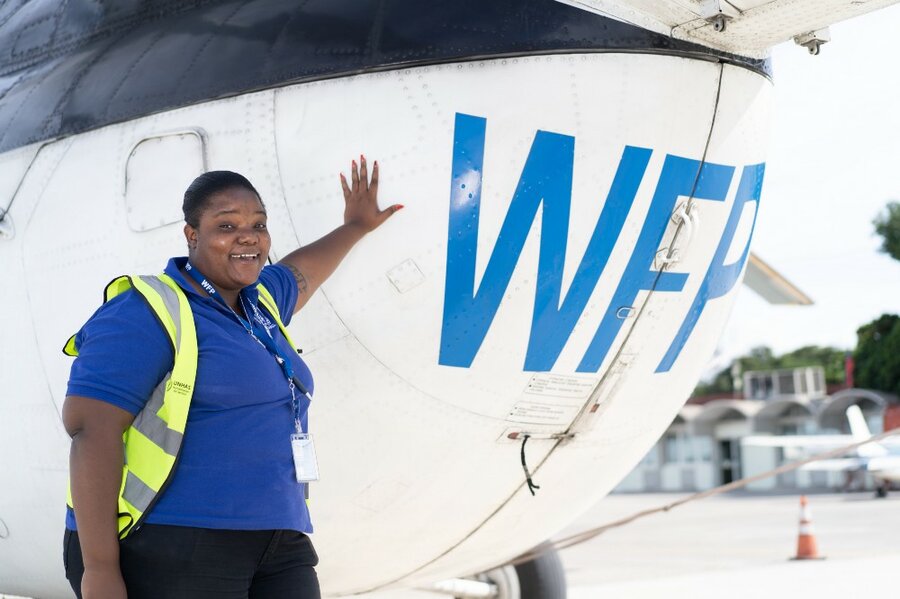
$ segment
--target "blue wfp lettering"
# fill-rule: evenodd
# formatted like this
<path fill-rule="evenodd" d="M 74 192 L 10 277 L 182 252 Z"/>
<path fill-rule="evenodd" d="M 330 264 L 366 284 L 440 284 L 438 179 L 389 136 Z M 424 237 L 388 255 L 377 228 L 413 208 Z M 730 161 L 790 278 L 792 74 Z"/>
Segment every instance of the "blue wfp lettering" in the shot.
<path fill-rule="evenodd" d="M 538 130 L 479 287 L 475 291 L 475 274 L 486 124 L 486 119 L 457 113 L 454 138 L 448 238 L 447 272 L 439 364 L 469 368 L 482 344 L 507 289 L 539 206 L 542 210 L 540 249 L 534 311 L 524 371 L 548 371 L 553 367 L 591 296 L 617 241 L 645 172 L 653 150 L 626 146 L 601 214 L 565 298 L 560 297 L 568 237 L 575 141 L 571 136 Z M 577 370 L 581 372 L 597 372 L 624 322 L 615 315 L 623 307 L 631 306 L 640 290 L 675 292 L 683 290 L 688 274 L 650 270 L 677 197 L 693 195 L 697 200 L 725 201 L 735 168 L 667 155 L 642 231 L 611 303 Z M 658 372 L 669 369 L 683 347 L 708 299 L 726 294 L 735 283 L 748 253 L 746 248 L 741 262 L 726 267 L 718 251 L 699 293 L 679 332 Z M 757 198 L 763 171 L 759 167 L 746 167 L 737 199 L 743 207 L 742 194 Z M 726 253 L 736 229 L 734 209 L 719 246 Z"/>

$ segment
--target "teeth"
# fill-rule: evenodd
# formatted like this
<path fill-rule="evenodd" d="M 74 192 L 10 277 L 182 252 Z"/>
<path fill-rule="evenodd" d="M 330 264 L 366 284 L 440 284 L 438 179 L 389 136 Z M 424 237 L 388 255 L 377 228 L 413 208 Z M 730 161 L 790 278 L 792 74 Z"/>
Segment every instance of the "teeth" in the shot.
<path fill-rule="evenodd" d="M 258 254 L 234 254 L 230 256 L 233 258 L 256 258 Z"/>

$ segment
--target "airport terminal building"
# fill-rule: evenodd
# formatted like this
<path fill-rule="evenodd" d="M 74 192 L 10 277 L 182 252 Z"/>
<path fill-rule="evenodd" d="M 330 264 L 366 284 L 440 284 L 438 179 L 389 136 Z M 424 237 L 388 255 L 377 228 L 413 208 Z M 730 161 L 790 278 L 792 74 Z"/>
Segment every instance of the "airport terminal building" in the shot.
<path fill-rule="evenodd" d="M 681 410 L 662 437 L 617 488 L 616 492 L 646 492 L 657 491 L 680 492 L 701 491 L 771 470 L 789 462 L 806 458 L 826 450 L 851 443 L 846 410 L 852 405 L 859 405 L 872 434 L 900 426 L 900 399 L 893 395 L 865 389 L 848 388 L 827 394 L 822 367 L 806 367 L 787 370 L 746 372 L 743 376 L 743 396 L 692 398 Z M 758 491 L 791 490 L 846 490 L 873 487 L 872 481 L 863 473 L 852 474 L 842 470 L 805 469 L 782 474 L 752 483 L 746 488 Z"/>

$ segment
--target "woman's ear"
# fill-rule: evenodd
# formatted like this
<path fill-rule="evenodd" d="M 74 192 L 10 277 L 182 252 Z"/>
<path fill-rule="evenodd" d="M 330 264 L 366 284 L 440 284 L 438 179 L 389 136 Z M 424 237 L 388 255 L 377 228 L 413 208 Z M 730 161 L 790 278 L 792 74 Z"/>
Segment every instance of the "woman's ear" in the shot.
<path fill-rule="evenodd" d="M 187 242 L 188 247 L 192 250 L 197 248 L 197 229 L 189 224 L 185 224 L 184 228 L 184 232 L 185 238 Z"/>

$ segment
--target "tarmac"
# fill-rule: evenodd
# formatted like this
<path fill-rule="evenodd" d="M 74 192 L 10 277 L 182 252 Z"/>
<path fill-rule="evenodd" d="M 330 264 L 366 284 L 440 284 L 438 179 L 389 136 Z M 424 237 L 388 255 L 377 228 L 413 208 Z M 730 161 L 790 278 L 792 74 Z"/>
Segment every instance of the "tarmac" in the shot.
<path fill-rule="evenodd" d="M 844 494 L 818 494 L 809 496 L 813 527 L 822 560 L 794 561 L 799 523 L 799 503 L 797 494 L 766 495 L 735 493 L 699 500 L 609 531 L 585 543 L 561 551 L 569 587 L 568 599 L 688 599 L 782 599 L 842 599 L 897 596 L 900 567 L 900 492 L 885 499 L 875 499 L 870 491 Z M 555 538 L 562 538 L 647 509 L 665 505 L 684 496 L 675 494 L 623 494 L 606 497 Z M 438 599 L 448 596 L 421 590 L 393 589 L 354 597 L 369 599 Z"/>
<path fill-rule="evenodd" d="M 675 599 L 679 598 L 702 599 L 786 598 L 845 599 L 867 596 L 897 596 L 900 567 L 900 492 L 886 499 L 875 499 L 870 491 L 844 494 L 818 494 L 809 496 L 813 527 L 822 560 L 794 561 L 799 523 L 799 502 L 797 494 L 769 495 L 735 493 L 699 500 L 609 531 L 592 540 L 560 552 L 569 586 L 568 599 Z M 608 496 L 559 535 L 559 539 L 646 509 L 667 504 L 684 496 L 679 494 L 625 494 Z M 356 596 L 368 599 L 438 599 L 445 596 L 430 592 L 395 590 Z"/>
<path fill-rule="evenodd" d="M 825 560 L 791 561 L 796 552 L 799 517 L 799 495 L 764 496 L 749 494 L 722 495 L 697 501 L 609 531 L 591 541 L 562 552 L 571 599 L 609 597 L 641 599 L 648 598 L 791 598 L 842 599 L 866 596 L 895 596 L 898 588 L 897 573 L 900 569 L 900 493 L 886 499 L 874 499 L 871 493 L 809 495 L 813 526 L 819 553 Z M 608 496 L 561 535 L 565 536 L 635 512 L 675 501 L 682 495 L 643 494 Z"/>

